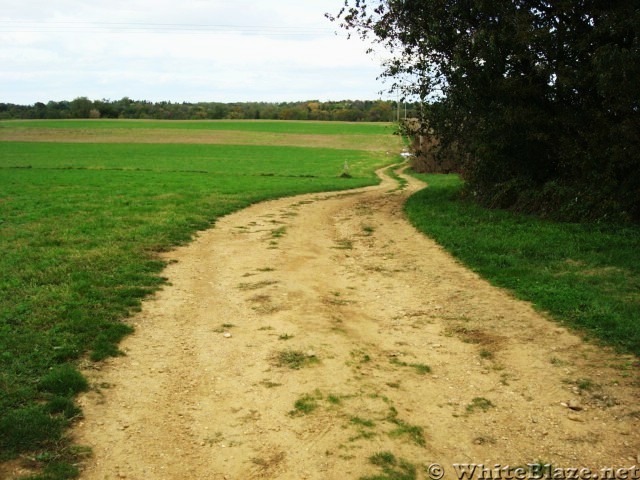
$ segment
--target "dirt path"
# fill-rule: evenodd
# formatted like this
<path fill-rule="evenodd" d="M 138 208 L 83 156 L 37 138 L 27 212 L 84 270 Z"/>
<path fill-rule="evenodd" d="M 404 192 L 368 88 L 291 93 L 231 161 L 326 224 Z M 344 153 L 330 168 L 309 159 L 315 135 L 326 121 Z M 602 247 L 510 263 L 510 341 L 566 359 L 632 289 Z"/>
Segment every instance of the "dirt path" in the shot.
<path fill-rule="evenodd" d="M 92 446 L 94 454 L 81 477 L 86 480 L 127 479 L 354 479 L 382 472 L 368 458 L 386 450 L 418 467 L 418 478 L 427 478 L 422 466 L 439 461 L 447 472 L 444 478 L 455 478 L 451 463 L 481 463 L 517 466 L 541 460 L 562 467 L 629 467 L 640 462 L 640 389 L 636 361 L 591 346 L 462 267 L 432 241 L 416 232 L 403 218 L 402 205 L 408 194 L 422 187 L 415 179 L 401 192 L 388 177 L 381 186 L 340 194 L 315 194 L 263 203 L 221 219 L 214 229 L 202 233 L 195 242 L 170 254 L 175 261 L 165 270 L 171 284 L 146 303 L 134 321 L 137 331 L 121 345 L 127 356 L 111 360 L 89 375 L 97 388 L 80 399 L 86 417 L 76 430 L 76 442 Z"/>

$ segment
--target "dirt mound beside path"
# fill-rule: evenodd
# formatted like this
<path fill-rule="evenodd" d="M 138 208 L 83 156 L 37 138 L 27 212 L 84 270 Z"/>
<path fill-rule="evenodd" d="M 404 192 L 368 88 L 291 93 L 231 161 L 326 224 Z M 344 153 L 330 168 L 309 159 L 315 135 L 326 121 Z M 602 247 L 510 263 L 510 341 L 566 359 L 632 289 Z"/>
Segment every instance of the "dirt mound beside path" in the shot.
<path fill-rule="evenodd" d="M 424 466 L 437 461 L 445 470 L 445 478 L 456 478 L 452 463 L 520 466 L 542 460 L 556 467 L 630 467 L 640 462 L 640 388 L 634 360 L 588 344 L 460 265 L 431 240 L 418 233 L 403 219 L 402 206 L 408 195 L 423 186 L 410 177 L 408 188 L 399 191 L 387 177 L 380 186 L 344 193 L 314 194 L 262 203 L 225 217 L 189 245 L 167 255 L 172 261 L 165 273 L 171 283 L 145 304 L 142 312 L 133 319 L 137 331 L 121 344 L 126 356 L 113 359 L 87 373 L 96 388 L 79 399 L 86 417 L 75 431 L 75 442 L 91 446 L 95 455 L 84 467 L 83 479 L 354 479 L 393 471 L 428 479 Z"/>

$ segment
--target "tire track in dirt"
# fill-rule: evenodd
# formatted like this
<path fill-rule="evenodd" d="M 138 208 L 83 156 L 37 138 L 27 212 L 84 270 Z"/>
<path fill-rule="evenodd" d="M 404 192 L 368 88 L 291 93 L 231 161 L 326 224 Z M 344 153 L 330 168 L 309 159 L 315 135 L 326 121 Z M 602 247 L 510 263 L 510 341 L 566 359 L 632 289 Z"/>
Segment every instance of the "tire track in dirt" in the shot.
<path fill-rule="evenodd" d="M 640 414 L 637 360 L 589 344 L 458 264 L 434 242 L 415 231 L 403 218 L 402 205 L 409 194 L 424 186 L 410 176 L 408 188 L 399 191 L 386 176 L 380 186 L 343 193 L 313 194 L 258 204 L 219 220 L 214 229 L 201 233 L 194 242 L 167 255 L 172 261 L 164 273 L 172 283 L 144 304 L 142 312 L 132 320 L 137 331 L 121 344 L 127 356 L 110 360 L 87 372 L 95 388 L 80 399 L 85 418 L 75 430 L 75 442 L 92 447 L 95 456 L 84 465 L 83 479 L 354 479 L 379 472 L 367 459 L 376 452 L 389 451 L 419 467 L 418 478 L 427 478 L 420 467 L 436 460 L 447 468 L 454 462 L 517 465 L 539 461 L 574 467 L 630 466 L 640 461 Z"/>

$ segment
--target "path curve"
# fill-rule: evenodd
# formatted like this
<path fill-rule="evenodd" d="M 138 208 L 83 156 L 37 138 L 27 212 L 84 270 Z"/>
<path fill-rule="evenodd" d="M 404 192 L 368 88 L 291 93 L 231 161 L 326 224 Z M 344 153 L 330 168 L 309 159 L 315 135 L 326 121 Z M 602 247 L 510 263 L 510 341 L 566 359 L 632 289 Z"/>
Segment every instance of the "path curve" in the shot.
<path fill-rule="evenodd" d="M 83 467 L 82 479 L 355 479 L 380 472 L 368 458 L 385 450 L 417 466 L 439 461 L 447 472 L 444 478 L 454 478 L 451 463 L 519 465 L 540 460 L 567 467 L 631 466 L 640 462 L 640 389 L 634 360 L 588 344 L 463 267 L 434 242 L 413 229 L 403 217 L 402 206 L 408 195 L 424 186 L 409 176 L 407 189 L 397 190 L 394 181 L 384 175 L 381 185 L 343 193 L 312 194 L 261 203 L 218 220 L 214 229 L 200 233 L 195 241 L 168 254 L 171 261 L 164 274 L 171 283 L 144 304 L 142 312 L 131 321 L 137 330 L 120 345 L 127 355 L 109 360 L 86 372 L 95 388 L 79 399 L 85 416 L 74 431 L 75 443 L 92 446 L 93 456 Z"/>

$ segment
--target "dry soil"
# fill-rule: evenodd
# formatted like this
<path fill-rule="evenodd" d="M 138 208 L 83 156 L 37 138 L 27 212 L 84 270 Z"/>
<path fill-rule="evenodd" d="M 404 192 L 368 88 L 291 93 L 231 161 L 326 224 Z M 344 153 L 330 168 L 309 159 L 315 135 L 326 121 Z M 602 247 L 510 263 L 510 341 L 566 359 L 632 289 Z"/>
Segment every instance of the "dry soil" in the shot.
<path fill-rule="evenodd" d="M 75 430 L 74 441 L 94 449 L 80 477 L 86 480 L 118 479 L 355 479 L 382 473 L 368 458 L 385 450 L 417 467 L 417 479 L 428 478 L 423 467 L 437 461 L 445 470 L 445 478 L 456 478 L 452 463 L 518 466 L 538 461 L 553 463 L 554 467 L 630 467 L 640 462 L 640 409 L 637 358 L 625 357 L 588 343 L 463 267 L 434 242 L 416 231 L 403 217 L 402 206 L 409 194 L 424 186 L 413 178 L 402 191 L 386 176 L 380 186 L 343 193 L 313 194 L 258 204 L 219 220 L 213 229 L 201 233 L 194 242 L 167 255 L 169 285 L 148 301 L 132 321 L 137 331 L 121 344 L 126 354 L 87 371 L 94 388 L 80 399 L 85 416 Z"/>

